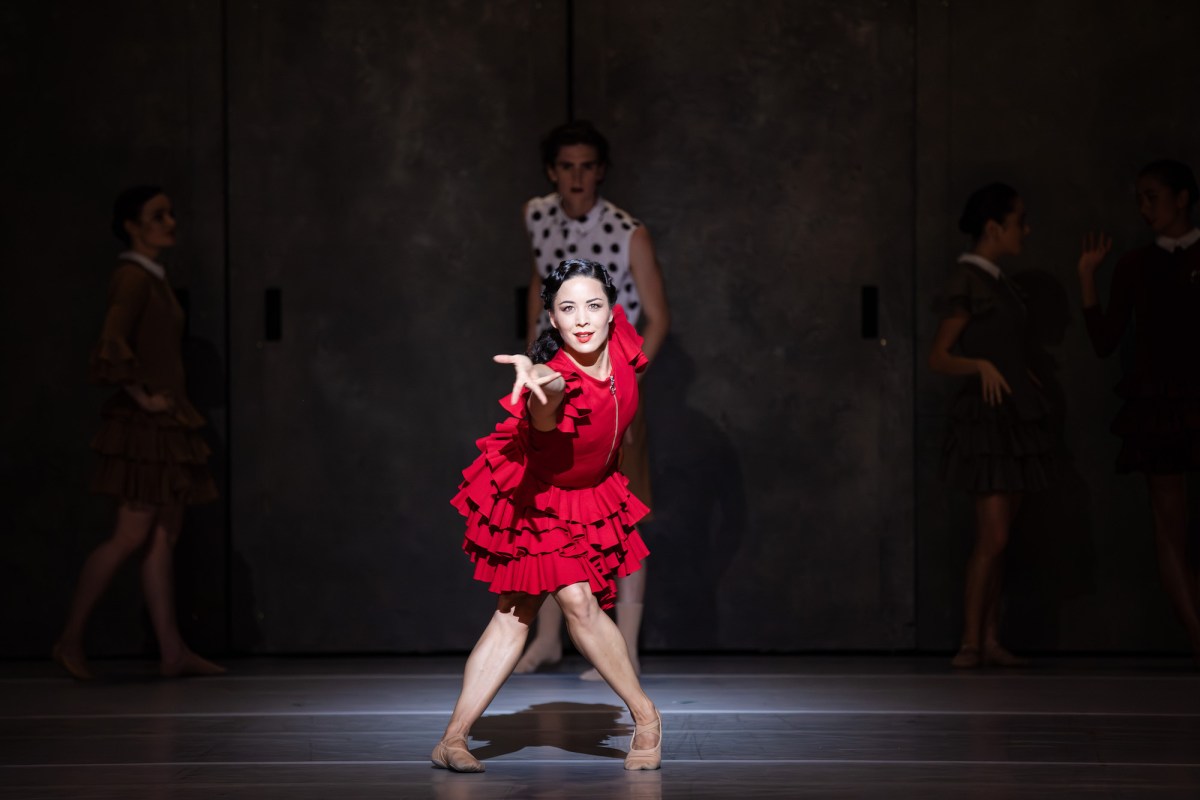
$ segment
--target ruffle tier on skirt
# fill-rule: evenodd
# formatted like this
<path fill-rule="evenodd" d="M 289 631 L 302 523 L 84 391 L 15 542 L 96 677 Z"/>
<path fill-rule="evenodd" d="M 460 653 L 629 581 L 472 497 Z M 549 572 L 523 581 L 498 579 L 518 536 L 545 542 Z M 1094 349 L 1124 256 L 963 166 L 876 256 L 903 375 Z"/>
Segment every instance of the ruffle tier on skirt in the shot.
<path fill-rule="evenodd" d="M 197 428 L 184 426 L 168 413 L 150 414 L 118 394 L 105 405 L 101 429 L 92 440 L 91 446 L 99 455 L 100 461 L 91 483 L 91 491 L 114 496 L 121 500 L 140 505 L 197 504 L 215 500 L 218 493 L 206 464 L 211 451 Z"/>
<path fill-rule="evenodd" d="M 958 395 L 950 410 L 948 427 L 943 446 L 941 470 L 943 479 L 952 486 L 974 493 L 1040 491 L 1049 487 L 1054 481 L 1053 439 L 1048 430 L 1046 415 L 1028 419 L 1020 417 L 1009 402 L 994 406 L 987 405 L 977 390 Z"/>
<path fill-rule="evenodd" d="M 526 467 L 527 421 L 514 417 L 499 424 L 494 433 L 477 442 L 482 454 L 467 468 L 452 505 L 467 519 L 463 549 L 475 565 L 474 578 L 487 583 L 492 593 L 519 592 L 538 594 L 586 581 L 604 609 L 616 603 L 616 579 L 636 571 L 649 552 L 634 525 L 650 510 L 629 491 L 627 481 L 618 471 L 609 474 L 595 487 L 562 488 L 538 479 Z"/>
<path fill-rule="evenodd" d="M 1151 474 L 1177 474 L 1200 469 L 1200 385 L 1192 386 L 1162 383 L 1155 384 L 1125 380 L 1118 385 L 1117 394 L 1125 400 L 1111 427 L 1111 431 L 1123 440 L 1117 460 L 1116 468 L 1118 473 L 1141 472 Z"/>

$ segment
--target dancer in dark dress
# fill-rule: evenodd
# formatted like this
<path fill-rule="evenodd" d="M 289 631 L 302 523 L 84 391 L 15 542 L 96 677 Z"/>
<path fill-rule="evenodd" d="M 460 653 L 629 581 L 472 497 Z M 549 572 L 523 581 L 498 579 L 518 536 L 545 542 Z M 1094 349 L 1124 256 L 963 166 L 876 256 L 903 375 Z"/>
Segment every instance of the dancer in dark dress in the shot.
<path fill-rule="evenodd" d="M 1088 235 L 1084 241 L 1078 265 L 1085 321 L 1094 349 L 1101 358 L 1114 352 L 1129 327 L 1136 332 L 1133 361 L 1116 390 L 1125 401 L 1111 428 L 1123 440 L 1116 466 L 1118 473 L 1144 473 L 1153 517 L 1159 571 L 1164 588 L 1187 633 L 1196 660 L 1200 664 L 1200 621 L 1198 579 L 1187 557 L 1188 502 L 1186 473 L 1200 468 L 1200 232 L 1191 221 L 1199 193 L 1192 169 L 1178 161 L 1156 161 L 1143 169 L 1136 184 L 1139 210 L 1157 240 L 1124 255 L 1115 267 L 1107 310 L 1100 303 L 1094 274 L 1113 244 L 1107 236 Z"/>
<path fill-rule="evenodd" d="M 970 195 L 960 221 L 960 229 L 972 238 L 972 250 L 960 256 L 935 307 L 941 318 L 929 356 L 929 366 L 935 372 L 967 378 L 952 405 L 943 450 L 942 476 L 948 483 L 975 496 L 976 541 L 967 565 L 962 643 L 952 662 L 954 667 L 1018 666 L 1024 663 L 999 643 L 999 626 L 1004 570 L 1003 561 L 1011 527 L 1025 492 L 1043 489 L 1050 484 L 1052 439 L 1047 429 L 1049 407 L 1027 362 L 1027 312 L 1021 291 L 997 263 L 1021 253 L 1023 241 L 1029 232 L 1023 200 L 1007 185 L 991 184 Z"/>
<path fill-rule="evenodd" d="M 181 350 L 184 316 L 157 258 L 175 243 L 175 223 L 169 198 L 158 187 L 142 186 L 129 189 L 116 198 L 112 232 L 128 246 L 118 257 L 110 285 L 107 311 L 100 339 L 91 356 L 92 381 L 120 387 L 104 406 L 102 428 L 91 443 L 100 460 L 92 485 L 93 491 L 114 497 L 118 503 L 113 535 L 91 552 L 82 570 L 65 627 L 53 649 L 53 658 L 72 676 L 83 681 L 92 677 L 84 656 L 83 635 L 88 618 L 119 567 L 133 554 L 140 553 L 142 582 L 147 607 L 160 649 L 160 673 L 166 677 L 219 674 L 226 670 L 189 650 L 178 629 L 174 605 L 173 549 L 180 534 L 185 506 L 214 500 L 218 494 L 206 464 L 210 451 L 199 431 L 206 422 L 187 399 Z"/>

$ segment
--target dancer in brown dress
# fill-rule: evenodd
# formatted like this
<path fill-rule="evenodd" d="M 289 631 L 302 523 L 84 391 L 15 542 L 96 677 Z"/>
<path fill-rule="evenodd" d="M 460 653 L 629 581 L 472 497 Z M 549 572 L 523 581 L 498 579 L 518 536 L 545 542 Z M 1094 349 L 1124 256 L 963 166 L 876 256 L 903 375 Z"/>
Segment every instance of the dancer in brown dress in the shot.
<path fill-rule="evenodd" d="M 108 307 L 100 339 L 90 358 L 92 381 L 121 387 L 103 406 L 103 425 L 91 444 L 101 458 L 91 489 L 117 498 L 116 523 L 111 537 L 93 550 L 83 566 L 65 627 L 53 649 L 53 658 L 72 676 L 83 681 L 92 677 L 84 656 L 83 635 L 87 620 L 118 568 L 131 556 L 139 552 L 144 596 L 160 650 L 160 673 L 167 677 L 219 674 L 225 670 L 192 652 L 180 636 L 175 615 L 172 554 L 181 529 L 184 506 L 214 500 L 218 493 L 205 465 L 210 451 L 199 432 L 205 421 L 187 399 L 181 353 L 183 313 L 157 260 L 161 252 L 175 244 L 175 223 L 169 198 L 158 187 L 140 186 L 122 192 L 114 206 L 113 231 L 129 248 L 120 255 L 110 283 Z"/>
<path fill-rule="evenodd" d="M 1012 187 L 993 183 L 971 194 L 960 221 L 960 230 L 972 237 L 972 249 L 959 257 L 936 307 L 941 319 L 928 360 L 933 372 L 967 377 L 951 407 L 943 451 L 942 477 L 949 483 L 974 495 L 977 541 L 968 562 L 964 596 L 964 627 L 959 651 L 951 662 L 954 667 L 1018 666 L 1024 663 L 998 642 L 1005 553 L 1012 524 L 1025 492 L 1046 488 L 1050 481 L 1052 439 L 1047 429 L 1049 407 L 1026 360 L 1028 315 L 1022 293 L 996 262 L 1019 255 L 1028 232 L 1024 203 Z"/>
<path fill-rule="evenodd" d="M 1187 557 L 1188 507 L 1186 473 L 1200 468 L 1200 232 L 1190 220 L 1199 195 L 1193 171 L 1181 162 L 1165 160 L 1147 165 L 1136 182 L 1139 209 L 1157 241 L 1125 254 L 1115 267 L 1107 310 L 1100 304 L 1094 274 L 1113 244 L 1108 237 L 1091 235 L 1085 239 L 1078 265 L 1085 321 L 1095 350 L 1102 358 L 1114 352 L 1132 322 L 1136 333 L 1133 363 L 1116 389 L 1125 402 L 1111 428 L 1123 440 L 1116 467 L 1119 473 L 1140 472 L 1145 475 L 1152 511 L 1159 573 L 1167 594 L 1186 631 L 1196 660 L 1200 664 L 1200 594 L 1197 577 Z"/>

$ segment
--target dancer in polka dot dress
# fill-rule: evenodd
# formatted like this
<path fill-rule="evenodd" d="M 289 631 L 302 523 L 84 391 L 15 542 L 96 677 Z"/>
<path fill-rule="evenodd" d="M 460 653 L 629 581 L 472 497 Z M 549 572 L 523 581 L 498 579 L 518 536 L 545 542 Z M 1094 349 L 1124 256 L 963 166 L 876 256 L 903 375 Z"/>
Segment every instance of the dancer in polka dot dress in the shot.
<path fill-rule="evenodd" d="M 545 173 L 556 190 L 546 196 L 533 198 L 525 204 L 524 219 L 531 246 L 532 270 L 528 298 L 528 335 L 530 343 L 550 325 L 540 296 L 543 280 L 563 259 L 586 258 L 603 264 L 618 292 L 616 302 L 624 308 L 629 322 L 641 328 L 645 354 L 652 362 L 669 330 L 670 318 L 662 277 L 648 230 L 635 217 L 598 195 L 608 164 L 608 142 L 590 122 L 576 121 L 554 128 L 540 144 Z M 621 467 L 635 496 L 647 506 L 652 506 L 644 409 L 641 405 L 623 440 Z M 536 636 L 515 669 L 519 673 L 528 673 L 561 660 L 561 613 L 555 603 L 545 603 L 540 613 Z M 635 668 L 640 672 L 636 646 L 642 619 L 646 572 L 645 568 L 618 581 L 617 620 Z M 594 669 L 580 676 L 588 680 L 600 679 Z"/>

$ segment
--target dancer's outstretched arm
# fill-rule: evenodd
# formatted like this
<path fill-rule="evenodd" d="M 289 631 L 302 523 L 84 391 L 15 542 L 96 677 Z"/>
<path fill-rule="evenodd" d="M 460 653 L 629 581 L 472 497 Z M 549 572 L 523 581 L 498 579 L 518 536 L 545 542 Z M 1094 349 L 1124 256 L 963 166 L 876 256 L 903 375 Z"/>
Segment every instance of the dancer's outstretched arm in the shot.
<path fill-rule="evenodd" d="M 552 430 L 556 425 L 556 412 L 562 401 L 566 383 L 560 374 L 544 364 L 534 364 L 526 355 L 515 354 L 493 356 L 494 362 L 514 365 L 515 378 L 509 403 L 514 405 L 519 401 L 522 390 L 528 388 L 530 392 L 528 400 L 531 419 L 535 428 L 544 431 Z"/>

